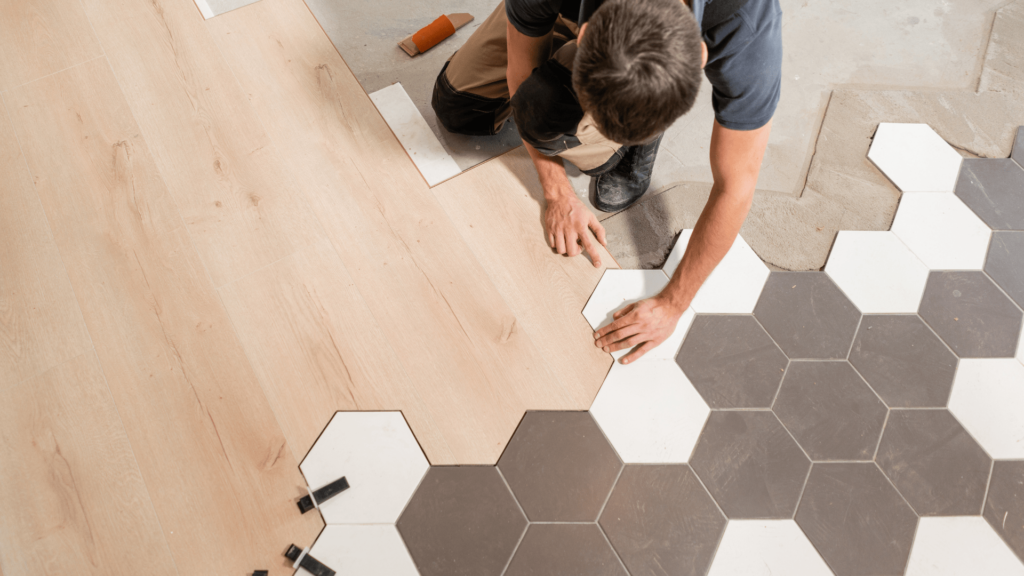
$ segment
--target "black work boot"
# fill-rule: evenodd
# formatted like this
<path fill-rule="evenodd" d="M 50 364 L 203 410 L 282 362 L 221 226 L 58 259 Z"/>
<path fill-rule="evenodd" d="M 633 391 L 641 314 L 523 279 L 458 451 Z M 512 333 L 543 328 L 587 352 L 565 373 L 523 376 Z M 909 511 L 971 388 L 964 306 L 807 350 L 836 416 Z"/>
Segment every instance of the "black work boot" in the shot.
<path fill-rule="evenodd" d="M 663 134 L 659 134 L 652 142 L 628 147 L 624 157 L 612 170 L 596 177 L 596 197 L 594 203 L 595 207 L 604 212 L 615 212 L 626 208 L 639 200 L 649 187 L 653 171 L 656 156 Z"/>

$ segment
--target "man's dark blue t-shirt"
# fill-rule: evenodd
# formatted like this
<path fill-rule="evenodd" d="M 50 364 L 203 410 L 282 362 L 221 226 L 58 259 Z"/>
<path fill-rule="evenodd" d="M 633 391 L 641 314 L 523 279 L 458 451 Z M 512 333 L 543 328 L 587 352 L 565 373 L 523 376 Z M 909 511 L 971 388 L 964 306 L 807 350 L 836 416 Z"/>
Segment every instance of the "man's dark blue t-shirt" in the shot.
<path fill-rule="evenodd" d="M 702 35 L 709 52 L 705 73 L 712 86 L 712 102 L 717 121 L 726 128 L 737 130 L 751 130 L 764 126 L 774 114 L 780 95 L 782 54 L 781 31 L 781 10 L 778 0 L 747 0 L 734 15 L 710 27 L 702 26 Z M 603 0 L 506 0 L 506 12 L 509 20 L 519 32 L 532 37 L 543 36 L 552 30 L 559 15 L 583 25 Z M 707 6 L 713 0 L 691 0 L 694 16 L 701 24 Z"/>

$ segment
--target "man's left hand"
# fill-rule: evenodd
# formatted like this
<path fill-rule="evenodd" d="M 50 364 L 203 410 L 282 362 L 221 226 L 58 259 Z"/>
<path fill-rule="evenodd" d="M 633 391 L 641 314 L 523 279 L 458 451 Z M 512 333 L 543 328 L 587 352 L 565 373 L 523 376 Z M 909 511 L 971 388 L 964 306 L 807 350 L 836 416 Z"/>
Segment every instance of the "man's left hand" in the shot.
<path fill-rule="evenodd" d="M 613 314 L 614 321 L 595 332 L 596 345 L 608 353 L 628 348 L 636 347 L 633 351 L 622 358 L 621 363 L 627 364 L 638 360 L 649 351 L 663 342 L 672 334 L 685 308 L 681 309 L 659 295 L 629 305 Z"/>

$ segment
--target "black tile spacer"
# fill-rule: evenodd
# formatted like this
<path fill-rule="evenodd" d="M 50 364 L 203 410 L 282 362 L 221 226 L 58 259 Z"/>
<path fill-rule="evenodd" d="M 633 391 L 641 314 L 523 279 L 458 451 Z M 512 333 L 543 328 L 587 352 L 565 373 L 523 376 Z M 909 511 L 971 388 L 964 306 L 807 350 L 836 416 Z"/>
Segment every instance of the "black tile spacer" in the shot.
<path fill-rule="evenodd" d="M 252 576 L 268 576 L 268 570 L 257 570 L 253 572 Z"/>
<path fill-rule="evenodd" d="M 289 559 L 295 561 L 294 568 L 302 568 L 314 576 L 336 576 L 336 572 L 332 569 L 326 566 L 308 554 L 308 549 L 304 550 L 300 549 L 292 543 L 284 555 Z"/>
<path fill-rule="evenodd" d="M 315 508 L 318 508 L 320 504 L 349 488 L 349 484 L 345 476 L 324 486 L 308 495 L 301 498 L 297 503 L 298 507 L 303 514 Z"/>

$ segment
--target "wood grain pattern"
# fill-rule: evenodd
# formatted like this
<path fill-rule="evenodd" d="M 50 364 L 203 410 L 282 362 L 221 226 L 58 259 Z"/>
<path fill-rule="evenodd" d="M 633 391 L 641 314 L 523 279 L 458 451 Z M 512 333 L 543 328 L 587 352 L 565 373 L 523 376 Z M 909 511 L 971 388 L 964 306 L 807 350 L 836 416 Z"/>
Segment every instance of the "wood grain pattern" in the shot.
<path fill-rule="evenodd" d="M 79 355 L 92 348 L 88 333 L 40 202 L 31 181 L 27 167 L 5 109 L 0 109 L 0 231 L 0 390 L 43 372 L 61 362 Z"/>
<path fill-rule="evenodd" d="M 518 148 L 437 186 L 433 191 L 516 316 L 519 328 L 530 335 L 573 398 L 573 409 L 586 409 L 590 407 L 612 363 L 612 358 L 594 345 L 592 330 L 581 313 L 606 268 L 617 266 L 608 252 L 601 248 L 602 267 L 596 268 L 584 257 L 567 258 L 555 255 L 545 241 L 543 233 L 543 193 L 531 161 L 524 149 Z"/>
<path fill-rule="evenodd" d="M 206 274 L 106 61 L 97 60 L 12 91 L 9 97 L 12 118 L 68 271 L 110 388 L 181 574 L 226 574 L 251 572 L 253 564 L 279 566 L 281 547 L 289 541 L 311 542 L 322 525 L 318 517 L 300 516 L 291 499 L 300 494 L 303 481 L 215 291 Z"/>
<path fill-rule="evenodd" d="M 415 381 L 404 369 L 397 355 L 383 334 L 330 243 L 323 241 L 222 288 L 222 298 L 297 460 L 301 461 L 336 410 L 402 410 L 414 434 L 427 453 L 442 461 L 451 461 L 454 457 L 415 387 Z"/>
<path fill-rule="evenodd" d="M 8 576 L 142 574 L 168 576 L 178 574 L 148 493 L 94 352 L 89 351 L 40 375 L 0 393 L 0 510 L 0 555 Z"/>
<path fill-rule="evenodd" d="M 193 2 L 178 0 L 156 0 L 149 2 L 106 0 L 83 0 L 143 136 L 150 142 L 153 156 L 204 263 L 217 286 L 230 282 L 324 237 L 292 174 L 280 170 L 280 151 L 267 136 L 243 93 L 222 61 Z"/>
<path fill-rule="evenodd" d="M 297 0 L 265 0 L 209 21 L 222 52 L 246 93 L 259 94 L 252 101 L 270 136 L 286 151 L 289 165 L 300 175 L 318 217 L 377 321 L 409 373 L 417 375 L 420 394 L 446 432 L 447 443 L 458 460 L 445 462 L 430 454 L 433 463 L 495 463 L 525 409 L 542 407 L 559 408 L 573 405 L 564 387 L 548 366 L 544 355 L 517 326 L 515 317 L 342 60 L 305 7 Z"/>
<path fill-rule="evenodd" d="M 102 50 L 91 30 L 90 24 L 80 3 L 66 0 L 0 0 L 0 93 L 7 90 L 102 55 Z"/>

